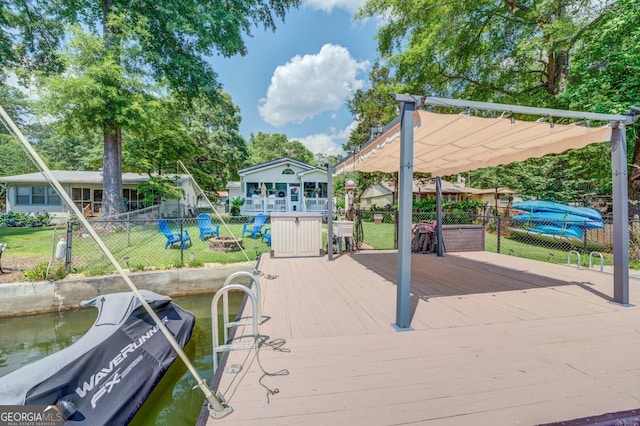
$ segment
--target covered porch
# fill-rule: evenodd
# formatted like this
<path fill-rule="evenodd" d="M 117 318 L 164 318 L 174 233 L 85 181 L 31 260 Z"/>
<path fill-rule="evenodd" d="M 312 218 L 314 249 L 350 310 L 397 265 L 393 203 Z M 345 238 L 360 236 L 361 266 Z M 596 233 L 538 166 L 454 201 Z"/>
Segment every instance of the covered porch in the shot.
<path fill-rule="evenodd" d="M 290 158 L 282 158 L 237 171 L 240 177 L 240 182 L 230 182 L 227 187 L 231 199 L 241 200 L 240 212 L 244 215 L 253 216 L 259 213 L 268 214 L 278 212 L 304 212 L 327 213 L 328 202 L 327 170 L 316 167 Z"/>

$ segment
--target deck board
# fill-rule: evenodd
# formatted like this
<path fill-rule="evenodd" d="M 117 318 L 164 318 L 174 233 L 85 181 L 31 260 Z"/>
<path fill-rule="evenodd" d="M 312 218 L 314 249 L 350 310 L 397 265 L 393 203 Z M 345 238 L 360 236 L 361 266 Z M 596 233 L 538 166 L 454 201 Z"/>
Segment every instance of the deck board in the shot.
<path fill-rule="evenodd" d="M 361 253 L 329 260 L 325 258 L 279 259 L 263 258 L 260 263 L 264 321 L 259 332 L 270 340 L 285 339 L 288 352 L 278 352 L 263 344 L 257 360 L 254 352 L 232 351 L 227 364 L 246 362 L 240 375 L 224 372 L 218 387 L 235 411 L 223 419 L 209 420 L 208 424 L 244 425 L 285 424 L 346 424 L 379 425 L 413 423 L 436 425 L 476 425 L 480 424 L 531 425 L 631 409 L 640 407 L 640 328 L 640 308 L 611 303 L 613 275 L 484 252 L 431 255 L 412 255 L 411 331 L 398 331 L 395 327 L 397 255 L 393 253 Z M 269 396 L 259 382 L 262 372 L 260 364 L 268 373 L 288 369 L 289 375 L 265 376 L 261 382 L 279 393 Z M 632 277 L 630 285 L 631 301 L 640 301 L 640 282 Z M 250 334 L 248 330 L 239 329 L 238 334 Z"/>

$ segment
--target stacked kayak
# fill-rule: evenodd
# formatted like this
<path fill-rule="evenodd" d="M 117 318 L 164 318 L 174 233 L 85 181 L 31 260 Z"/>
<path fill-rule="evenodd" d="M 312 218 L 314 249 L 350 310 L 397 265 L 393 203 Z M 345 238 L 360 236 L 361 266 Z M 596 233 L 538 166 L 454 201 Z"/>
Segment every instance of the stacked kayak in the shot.
<path fill-rule="evenodd" d="M 537 200 L 530 200 L 519 202 L 514 204 L 512 208 L 523 212 L 511 218 L 512 226 L 507 228 L 514 237 L 530 237 L 543 242 L 560 243 L 565 243 L 575 247 L 581 248 L 585 247 L 589 250 L 604 250 L 609 249 L 605 244 L 585 238 L 585 231 L 604 228 L 604 223 L 601 215 L 597 210 L 586 207 L 576 207 L 551 201 Z"/>

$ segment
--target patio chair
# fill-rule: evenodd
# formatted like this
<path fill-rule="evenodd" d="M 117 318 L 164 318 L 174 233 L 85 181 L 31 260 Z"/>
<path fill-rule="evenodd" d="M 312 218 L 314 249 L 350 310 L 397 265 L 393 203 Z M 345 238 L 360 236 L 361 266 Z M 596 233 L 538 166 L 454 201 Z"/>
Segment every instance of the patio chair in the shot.
<path fill-rule="evenodd" d="M 253 222 L 246 223 L 243 225 L 242 236 L 243 238 L 247 234 L 252 235 L 253 239 L 257 239 L 257 234 L 262 234 L 262 227 L 265 225 L 267 218 L 266 214 L 260 213 L 256 215 Z"/>
<path fill-rule="evenodd" d="M 165 246 L 165 250 L 166 249 L 176 244 L 180 243 L 182 249 L 186 249 L 188 242 L 189 247 L 192 243 L 191 239 L 187 230 L 184 228 L 182 235 L 178 232 L 172 232 L 169 227 L 167 220 L 163 219 L 158 220 L 158 225 L 161 231 L 167 239 Z"/>
<path fill-rule="evenodd" d="M 219 224 L 212 224 L 210 215 L 203 213 L 197 216 L 197 224 L 199 229 L 200 235 L 200 240 L 203 241 L 208 237 L 214 236 L 219 237 L 220 235 L 219 228 Z"/>
<path fill-rule="evenodd" d="M 263 232 L 262 233 L 262 241 L 267 243 L 267 246 L 271 246 L 271 228 L 269 227 L 270 228 L 265 228 Z"/>

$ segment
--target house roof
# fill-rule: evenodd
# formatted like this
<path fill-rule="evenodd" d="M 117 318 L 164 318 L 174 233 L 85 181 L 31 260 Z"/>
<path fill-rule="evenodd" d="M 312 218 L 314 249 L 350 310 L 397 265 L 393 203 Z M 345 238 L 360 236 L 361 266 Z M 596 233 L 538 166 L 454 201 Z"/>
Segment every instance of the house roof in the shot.
<path fill-rule="evenodd" d="M 441 179 L 441 187 L 443 193 L 452 194 L 476 194 L 479 190 L 475 188 L 465 187 Z M 436 193 L 436 182 L 429 179 L 413 179 L 412 192 L 415 193 Z M 392 180 L 383 180 L 380 185 L 393 192 L 396 191 L 394 183 Z"/>
<path fill-rule="evenodd" d="M 102 171 L 80 171 L 58 170 L 52 170 L 51 172 L 58 182 L 62 184 L 103 184 L 103 175 Z M 46 177 L 43 173 L 37 172 L 35 173 L 23 174 L 19 175 L 0 177 L 0 183 L 10 183 L 14 184 L 19 183 L 49 183 Z M 127 172 L 122 175 L 123 184 L 136 184 L 147 181 L 150 175 L 144 174 Z M 181 184 L 185 179 L 189 179 L 188 175 L 167 174 L 166 177 L 170 179 L 178 178 Z"/>
<path fill-rule="evenodd" d="M 477 189 L 476 195 L 477 194 L 495 194 L 496 192 L 500 195 L 512 194 L 516 194 L 516 191 L 513 190 L 509 188 L 503 187 L 499 187 L 497 188 Z"/>
<path fill-rule="evenodd" d="M 323 170 L 319 168 L 300 161 L 296 160 L 286 157 L 262 163 L 242 169 L 238 170 L 238 175 L 242 176 L 262 169 L 265 169 L 288 164 L 290 165 L 294 165 L 305 170 L 303 171 L 306 172 L 317 169 L 318 170 Z"/>

